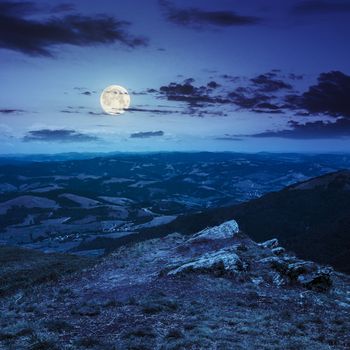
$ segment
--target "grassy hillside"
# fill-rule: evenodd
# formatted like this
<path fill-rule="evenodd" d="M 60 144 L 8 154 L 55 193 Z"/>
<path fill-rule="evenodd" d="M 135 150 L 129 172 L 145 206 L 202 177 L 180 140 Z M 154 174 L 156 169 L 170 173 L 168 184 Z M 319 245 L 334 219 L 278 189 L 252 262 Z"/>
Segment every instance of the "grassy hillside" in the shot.
<path fill-rule="evenodd" d="M 82 269 L 93 265 L 95 259 L 65 254 L 47 254 L 37 251 L 22 248 L 6 246 L 0 246 L 0 296 L 1 296 L 45 282 L 59 279 L 63 275 L 75 272 Z"/>

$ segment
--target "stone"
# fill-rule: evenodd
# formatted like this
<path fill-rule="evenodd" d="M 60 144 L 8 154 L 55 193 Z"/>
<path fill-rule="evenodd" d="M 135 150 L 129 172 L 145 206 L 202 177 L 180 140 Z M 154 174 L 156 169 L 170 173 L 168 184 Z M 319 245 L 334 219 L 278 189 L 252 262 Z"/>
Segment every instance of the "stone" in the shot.
<path fill-rule="evenodd" d="M 239 232 L 239 228 L 238 224 L 235 220 L 231 220 L 224 223 L 218 226 L 207 228 L 199 232 L 192 236 L 188 241 L 189 242 L 197 241 L 202 240 L 210 240 L 227 239 L 231 238 L 236 234 Z"/>
<path fill-rule="evenodd" d="M 285 253 L 285 249 L 282 247 L 277 247 L 272 249 L 273 254 L 274 254 L 278 256 L 283 255 Z"/>
<path fill-rule="evenodd" d="M 243 270 L 244 266 L 242 262 L 238 256 L 233 249 L 221 249 L 221 250 L 205 254 L 189 262 L 185 263 L 178 267 L 168 271 L 167 276 L 175 275 L 180 274 L 186 272 L 198 272 L 213 273 L 217 275 L 234 274 Z"/>
<path fill-rule="evenodd" d="M 330 268 L 320 268 L 316 271 L 305 275 L 300 275 L 298 278 L 298 282 L 302 284 L 305 288 L 315 291 L 320 292 L 325 292 L 329 290 L 332 286 L 332 276 L 333 270 Z"/>
<path fill-rule="evenodd" d="M 299 284 L 308 289 L 319 292 L 325 292 L 331 288 L 332 284 L 332 268 L 320 268 L 316 263 L 308 261 L 303 261 L 288 257 L 281 257 L 275 256 L 273 257 L 268 257 L 260 260 L 260 262 L 270 264 L 271 267 L 278 272 L 281 278 L 274 277 L 274 284 L 281 285 L 281 281 L 293 283 Z"/>
<path fill-rule="evenodd" d="M 275 238 L 258 244 L 260 247 L 264 248 L 268 248 L 272 249 L 278 247 L 279 244 L 278 239 Z"/>
<path fill-rule="evenodd" d="M 288 279 L 282 275 L 278 273 L 272 273 L 271 275 L 272 279 L 272 283 L 277 286 L 279 287 L 284 286 L 288 284 Z"/>
<path fill-rule="evenodd" d="M 287 265 L 287 269 L 285 273 L 291 280 L 297 280 L 299 276 L 303 274 L 308 273 L 314 270 L 316 266 L 313 262 L 307 262 L 302 261 L 293 263 Z"/>

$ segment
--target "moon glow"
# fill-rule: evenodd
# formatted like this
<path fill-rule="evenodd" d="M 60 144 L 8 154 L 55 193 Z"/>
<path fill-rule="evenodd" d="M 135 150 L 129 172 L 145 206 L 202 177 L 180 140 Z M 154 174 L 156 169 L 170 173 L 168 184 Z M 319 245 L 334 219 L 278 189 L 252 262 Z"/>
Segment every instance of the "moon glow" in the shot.
<path fill-rule="evenodd" d="M 128 109 L 130 105 L 131 100 L 130 96 L 128 92 L 124 87 L 116 85 L 111 85 L 104 89 L 100 97 L 100 103 L 105 113 L 112 115 L 116 115 L 124 113 L 126 109 Z"/>

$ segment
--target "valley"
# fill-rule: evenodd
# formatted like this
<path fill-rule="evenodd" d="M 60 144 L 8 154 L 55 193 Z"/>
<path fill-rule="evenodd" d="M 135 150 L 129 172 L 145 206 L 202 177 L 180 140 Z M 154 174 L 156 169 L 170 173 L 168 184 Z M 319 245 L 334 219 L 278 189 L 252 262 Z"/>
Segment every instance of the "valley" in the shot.
<path fill-rule="evenodd" d="M 109 238 L 116 239 L 170 223 L 179 216 L 241 203 L 257 198 L 269 192 L 276 191 L 294 183 L 316 176 L 350 166 L 350 157 L 345 155 L 328 155 L 212 153 L 158 153 L 156 154 L 121 154 L 72 160 L 70 154 L 65 161 L 63 154 L 56 159 L 52 157 L 36 157 L 33 161 L 21 158 L 1 158 L 0 165 L 0 242 L 38 249 L 48 252 L 65 252 L 72 251 L 86 255 L 102 255 L 106 248 L 84 249 L 92 240 Z"/>

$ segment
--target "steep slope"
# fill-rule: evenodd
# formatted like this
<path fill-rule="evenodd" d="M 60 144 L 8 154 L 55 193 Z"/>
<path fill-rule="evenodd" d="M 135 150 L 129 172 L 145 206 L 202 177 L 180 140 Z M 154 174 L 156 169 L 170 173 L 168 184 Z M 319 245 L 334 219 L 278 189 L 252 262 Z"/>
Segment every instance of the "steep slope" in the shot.
<path fill-rule="evenodd" d="M 175 349 L 318 349 L 348 349 L 350 344 L 349 321 L 350 300 L 347 294 L 350 284 L 349 276 L 335 273 L 330 269 L 286 254 L 275 239 L 259 244 L 241 234 L 235 221 L 229 221 L 217 227 L 205 230 L 190 237 L 177 234 L 120 248 L 93 268 L 49 284 L 33 288 L 0 300 L 0 349 L 96 349 L 142 349 L 146 350 Z"/>
<path fill-rule="evenodd" d="M 171 223 L 153 230 L 152 234 L 164 234 L 172 232 L 177 232 L 188 234 L 195 232 L 208 226 L 213 226 L 232 218 L 237 219 L 240 223 L 241 229 L 255 240 L 259 241 L 268 239 L 272 236 L 278 238 L 283 246 L 293 251 L 300 257 L 330 264 L 340 271 L 350 273 L 350 170 L 345 170 L 319 177 L 290 186 L 281 191 L 267 194 L 258 199 L 238 205 L 212 209 L 195 214 L 181 216 Z M 140 233 L 146 236 L 151 232 L 145 230 Z"/>
<path fill-rule="evenodd" d="M 322 176 L 317 177 L 310 180 L 304 181 L 288 187 L 289 190 L 310 190 L 321 189 L 325 190 L 330 189 L 344 191 L 350 191 L 350 170 L 342 170 L 332 173 L 326 174 Z"/>

